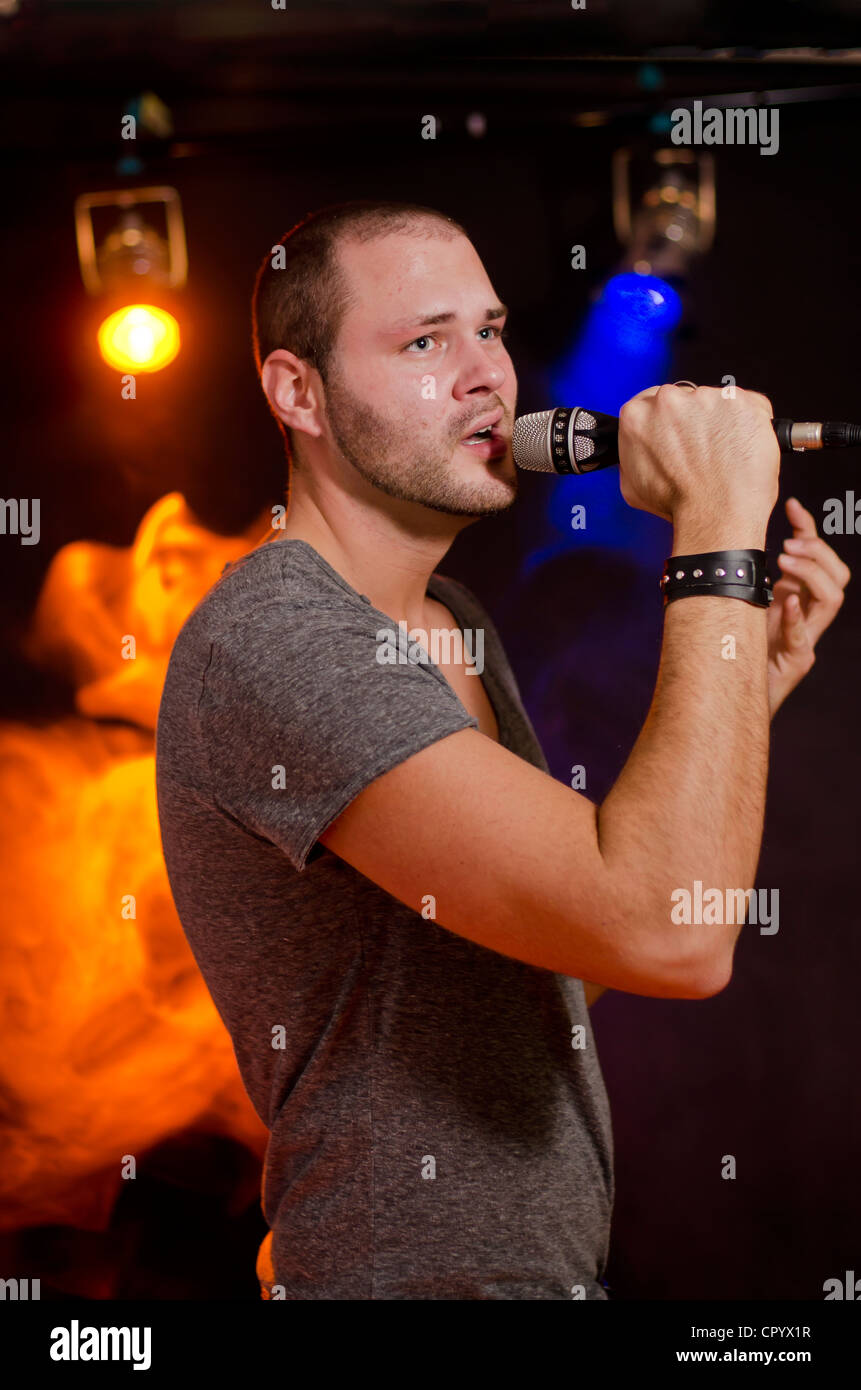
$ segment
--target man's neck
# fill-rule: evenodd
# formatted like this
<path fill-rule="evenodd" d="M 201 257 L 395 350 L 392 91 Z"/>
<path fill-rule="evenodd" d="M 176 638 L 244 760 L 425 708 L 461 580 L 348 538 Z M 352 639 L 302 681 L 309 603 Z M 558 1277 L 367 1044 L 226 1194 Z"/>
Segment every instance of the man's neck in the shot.
<path fill-rule="evenodd" d="M 283 528 L 274 533 L 274 539 L 300 539 L 308 543 L 360 594 L 367 596 L 373 607 L 397 621 L 406 620 L 409 629 L 426 628 L 429 611 L 426 594 L 429 577 L 437 568 L 464 523 L 462 519 L 440 516 L 428 534 L 416 534 L 381 511 L 367 511 L 346 521 L 342 518 L 324 517 L 317 508 L 301 507 L 294 498 Z"/>

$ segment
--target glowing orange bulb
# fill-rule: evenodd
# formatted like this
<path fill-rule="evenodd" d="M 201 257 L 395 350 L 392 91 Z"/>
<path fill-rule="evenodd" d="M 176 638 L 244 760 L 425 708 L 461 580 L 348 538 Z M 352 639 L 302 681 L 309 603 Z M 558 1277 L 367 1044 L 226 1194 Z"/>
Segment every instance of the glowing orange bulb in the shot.
<path fill-rule="evenodd" d="M 108 365 L 124 372 L 154 372 L 160 370 L 174 360 L 180 349 L 179 325 L 172 315 L 152 305 L 138 304 L 122 308 L 105 319 L 98 330 L 98 344 L 102 357 Z"/>

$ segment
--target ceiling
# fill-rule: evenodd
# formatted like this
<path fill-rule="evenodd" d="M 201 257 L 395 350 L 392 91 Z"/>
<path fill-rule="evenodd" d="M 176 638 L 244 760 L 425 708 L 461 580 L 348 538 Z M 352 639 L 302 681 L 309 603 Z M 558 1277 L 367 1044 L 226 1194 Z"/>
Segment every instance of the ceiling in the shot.
<path fill-rule="evenodd" d="M 854 101 L 861 95 L 861 0 L 644 0 L 585 0 L 585 9 L 573 10 L 569 0 L 451 0 L 350 3 L 345 0 L 292 0 L 281 10 L 270 0 L 0 0 L 0 143 L 8 155 L 48 160 L 109 157 L 115 151 L 117 118 L 139 92 L 154 91 L 169 108 L 173 123 L 171 151 L 187 155 L 199 147 L 260 145 L 296 130 L 343 131 L 347 139 L 433 111 L 442 119 L 478 108 L 502 126 L 610 120 L 662 109 L 687 95 L 754 94 L 767 100 Z"/>

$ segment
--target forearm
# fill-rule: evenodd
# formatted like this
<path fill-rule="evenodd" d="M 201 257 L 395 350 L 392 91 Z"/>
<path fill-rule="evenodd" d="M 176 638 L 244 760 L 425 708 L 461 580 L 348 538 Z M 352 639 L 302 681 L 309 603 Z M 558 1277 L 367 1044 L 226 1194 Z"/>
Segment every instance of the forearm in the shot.
<path fill-rule="evenodd" d="M 616 892 L 626 896 L 641 917 L 638 945 L 654 963 L 658 979 L 691 969 L 692 978 L 728 975 L 740 924 L 686 925 L 672 921 L 673 890 L 691 890 L 698 879 L 706 890 L 752 887 L 761 845 L 766 790 L 769 728 L 766 611 L 733 598 L 692 596 L 667 605 L 659 673 L 649 715 L 626 765 L 597 814 L 600 849 Z M 691 553 L 695 546 L 675 541 L 673 553 Z M 702 549 L 730 548 L 723 538 Z"/>

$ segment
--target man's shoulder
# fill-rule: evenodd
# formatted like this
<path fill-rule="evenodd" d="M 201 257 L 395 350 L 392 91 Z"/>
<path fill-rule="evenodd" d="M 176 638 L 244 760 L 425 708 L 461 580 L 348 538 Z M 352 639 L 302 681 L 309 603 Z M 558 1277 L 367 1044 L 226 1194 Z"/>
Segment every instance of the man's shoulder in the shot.
<path fill-rule="evenodd" d="M 242 556 L 227 569 L 183 625 L 173 649 L 167 687 L 185 700 L 192 685 L 201 692 L 200 698 L 234 700 L 248 694 L 261 695 L 271 701 L 314 703 L 321 688 L 336 687 L 344 704 L 363 675 L 380 675 L 380 615 L 304 543 L 267 542 Z"/>
<path fill-rule="evenodd" d="M 185 645 L 196 642 L 242 645 L 256 636 L 263 636 L 275 626 L 289 625 L 291 618 L 300 623 L 302 614 L 319 615 L 326 610 L 337 611 L 343 607 L 345 594 L 315 561 L 309 547 L 266 541 L 225 566 L 221 575 L 188 616 L 178 638 Z"/>
<path fill-rule="evenodd" d="M 320 584 L 321 576 L 310 561 L 306 548 L 267 540 L 226 565 L 220 577 L 206 595 L 203 603 L 210 614 L 251 614 L 256 607 L 267 606 L 274 600 L 303 596 L 325 587 Z"/>

